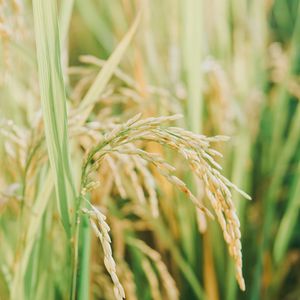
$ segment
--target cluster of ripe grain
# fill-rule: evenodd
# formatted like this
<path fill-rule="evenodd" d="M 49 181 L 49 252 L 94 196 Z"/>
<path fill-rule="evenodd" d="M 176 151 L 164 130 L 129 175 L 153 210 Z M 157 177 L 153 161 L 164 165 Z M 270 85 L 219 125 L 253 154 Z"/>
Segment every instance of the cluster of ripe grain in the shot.
<path fill-rule="evenodd" d="M 109 234 L 110 229 L 106 221 L 106 217 L 98 210 L 93 206 L 91 211 L 83 210 L 88 214 L 90 218 L 90 222 L 93 230 L 100 241 L 103 249 L 104 257 L 104 264 L 113 282 L 114 286 L 114 292 L 116 299 L 121 300 L 125 297 L 125 293 L 123 288 L 120 282 L 116 272 L 116 264 L 112 256 L 111 241 Z"/>
<path fill-rule="evenodd" d="M 163 124 L 178 119 L 179 115 L 165 117 L 141 119 L 140 114 L 121 125 L 116 125 L 111 132 L 103 136 L 98 144 L 89 151 L 88 155 L 83 167 L 82 178 L 82 194 L 84 194 L 98 185 L 92 180 L 92 173 L 99 167 L 106 157 L 116 153 L 135 157 L 152 164 L 157 168 L 158 172 L 168 180 L 173 185 L 187 195 L 194 204 L 198 210 L 210 217 L 214 217 L 208 208 L 203 205 L 202 201 L 195 196 L 181 179 L 174 175 L 176 169 L 165 161 L 160 155 L 139 148 L 134 144 L 138 141 L 149 142 L 155 142 L 172 149 L 186 160 L 191 170 L 203 183 L 205 187 L 206 194 L 216 215 L 223 232 L 224 238 L 228 246 L 230 255 L 233 257 L 236 268 L 236 277 L 241 289 L 244 290 L 245 286 L 242 271 L 242 262 L 240 225 L 232 199 L 232 195 L 230 189 L 234 189 L 245 197 L 250 199 L 250 197 L 225 178 L 220 172 L 221 168 L 214 158 L 222 155 L 211 147 L 211 143 L 216 142 L 225 141 L 229 138 L 222 136 L 208 137 L 190 132 L 180 128 L 174 127 L 164 127 Z M 148 186 L 150 198 L 150 206 L 154 215 L 159 213 L 157 199 L 153 194 L 153 183 L 149 182 Z M 121 186 L 120 179 L 117 180 L 119 187 L 120 193 L 124 193 L 124 190 Z M 140 168 L 141 172 L 145 172 L 141 164 Z M 143 198 L 141 205 L 146 201 Z"/>

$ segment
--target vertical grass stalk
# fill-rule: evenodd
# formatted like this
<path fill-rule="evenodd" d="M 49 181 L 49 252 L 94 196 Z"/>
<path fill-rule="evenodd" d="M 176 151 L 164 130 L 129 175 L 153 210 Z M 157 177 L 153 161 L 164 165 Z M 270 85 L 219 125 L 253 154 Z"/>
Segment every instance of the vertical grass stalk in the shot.
<path fill-rule="evenodd" d="M 71 208 L 74 209 L 76 199 L 75 186 L 70 164 L 70 157 L 68 141 L 66 99 L 61 63 L 61 54 L 58 21 L 57 2 L 53 1 L 33 0 L 33 6 L 34 24 L 38 66 L 39 82 L 47 148 L 50 164 L 54 179 L 56 195 L 60 215 L 64 228 L 69 240 L 71 239 L 75 225 L 75 218 L 71 213 Z M 72 252 L 73 256 L 73 273 L 76 273 L 76 252 L 77 245 L 72 246 L 68 247 L 68 252 Z"/>

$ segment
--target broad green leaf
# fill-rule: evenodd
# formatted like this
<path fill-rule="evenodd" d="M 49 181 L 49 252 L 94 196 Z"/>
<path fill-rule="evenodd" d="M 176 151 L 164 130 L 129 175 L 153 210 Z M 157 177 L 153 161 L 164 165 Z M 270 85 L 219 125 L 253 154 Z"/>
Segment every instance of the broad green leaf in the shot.
<path fill-rule="evenodd" d="M 51 1 L 33 0 L 34 23 L 39 77 L 40 91 L 45 129 L 45 133 L 50 164 L 53 174 L 56 192 L 61 218 L 67 235 L 71 238 L 71 224 L 70 207 L 73 206 L 75 199 L 75 191 L 73 178 L 70 165 L 70 158 L 68 148 L 67 119 L 65 91 L 61 67 L 61 58 L 56 1 Z"/>

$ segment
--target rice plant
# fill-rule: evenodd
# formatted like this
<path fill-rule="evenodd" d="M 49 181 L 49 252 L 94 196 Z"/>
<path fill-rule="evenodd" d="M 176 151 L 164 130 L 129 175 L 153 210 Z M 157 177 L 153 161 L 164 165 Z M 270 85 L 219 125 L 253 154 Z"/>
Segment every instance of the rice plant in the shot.
<path fill-rule="evenodd" d="M 299 299 L 299 236 L 296 229 L 299 224 L 299 145 L 300 135 L 299 80 L 300 4 L 298 0 L 248 1 L 188 0 L 184 1 L 84 0 L 9 0 L 0 2 L 0 162 L 0 299 L 24 300 L 55 299 L 213 299 Z"/>

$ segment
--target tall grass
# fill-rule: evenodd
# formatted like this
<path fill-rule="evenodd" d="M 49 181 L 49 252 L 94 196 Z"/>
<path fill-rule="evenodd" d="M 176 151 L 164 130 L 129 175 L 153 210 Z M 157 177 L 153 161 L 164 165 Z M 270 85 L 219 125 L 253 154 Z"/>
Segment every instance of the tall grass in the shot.
<path fill-rule="evenodd" d="M 299 299 L 299 236 L 296 231 L 299 224 L 299 90 L 299 1 L 276 0 L 272 1 L 194 1 L 100 1 L 96 0 L 56 1 L 12 1 L 0 2 L 0 165 L 0 299 L 123 299 L 166 299 Z M 251 194 L 252 201 L 246 201 L 247 196 L 237 186 Z"/>

